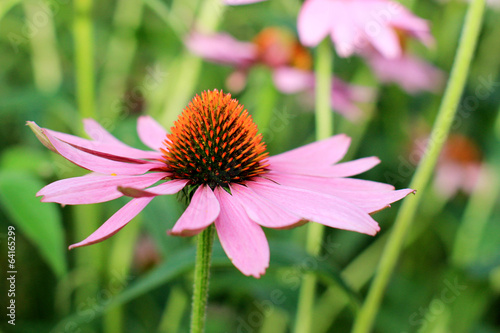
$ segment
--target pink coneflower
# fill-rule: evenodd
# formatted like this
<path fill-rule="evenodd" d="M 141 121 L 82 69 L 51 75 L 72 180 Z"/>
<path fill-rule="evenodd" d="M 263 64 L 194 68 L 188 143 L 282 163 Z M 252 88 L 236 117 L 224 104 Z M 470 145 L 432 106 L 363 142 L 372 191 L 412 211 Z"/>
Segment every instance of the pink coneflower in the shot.
<path fill-rule="evenodd" d="M 379 226 L 369 214 L 387 207 L 391 203 L 404 197 L 413 191 L 409 189 L 395 191 L 391 185 L 357 179 L 347 178 L 365 171 L 380 163 L 377 157 L 371 157 L 340 163 L 348 148 L 351 139 L 344 135 L 338 135 L 269 158 L 265 145 L 252 119 L 239 103 L 228 94 L 214 90 L 195 97 L 184 110 L 168 134 L 151 118 L 144 116 L 138 119 L 138 132 L 140 139 L 154 151 L 138 150 L 123 144 L 92 120 L 85 120 L 86 131 L 93 140 L 88 140 L 39 127 L 33 122 L 28 123 L 43 144 L 75 164 L 93 172 L 89 175 L 57 181 L 43 188 L 38 194 L 44 202 L 56 202 L 62 204 L 87 204 L 107 201 L 126 195 L 133 198 L 92 234 L 81 242 L 71 245 L 70 249 L 103 241 L 120 230 L 156 196 L 183 192 L 190 200 L 190 204 L 169 233 L 173 235 L 193 236 L 214 223 L 222 246 L 234 265 L 244 274 L 258 277 L 264 273 L 269 264 L 269 248 L 262 226 L 269 228 L 289 228 L 309 220 L 332 227 L 373 235 L 379 231 Z"/>
<path fill-rule="evenodd" d="M 191 52 L 211 62 L 233 66 L 236 70 L 227 78 L 227 86 L 233 91 L 238 91 L 244 88 L 246 81 L 246 74 L 252 66 L 265 65 L 273 71 L 273 78 L 274 84 L 278 90 L 285 94 L 292 94 L 304 92 L 309 95 L 313 95 L 315 85 L 312 57 L 308 50 L 301 45 L 292 33 L 285 29 L 276 27 L 270 27 L 263 30 L 250 42 L 239 41 L 227 34 L 216 34 L 208 35 L 194 32 L 186 39 L 186 45 Z M 371 89 L 366 87 L 350 85 L 335 77 L 331 92 L 333 109 L 349 119 L 354 121 L 360 117 L 362 112 L 355 104 L 367 102 L 373 98 L 373 93 Z"/>
<path fill-rule="evenodd" d="M 372 46 L 386 58 L 396 58 L 402 55 L 402 50 L 398 38 L 400 32 L 413 36 L 426 44 L 432 43 L 433 39 L 429 31 L 428 22 L 416 16 L 397 2 L 386 0 L 306 0 L 301 9 L 298 18 L 298 27 L 299 37 L 302 43 L 307 46 L 317 46 L 326 36 L 330 35 L 338 54 L 343 57 L 347 57 L 368 47 Z"/>

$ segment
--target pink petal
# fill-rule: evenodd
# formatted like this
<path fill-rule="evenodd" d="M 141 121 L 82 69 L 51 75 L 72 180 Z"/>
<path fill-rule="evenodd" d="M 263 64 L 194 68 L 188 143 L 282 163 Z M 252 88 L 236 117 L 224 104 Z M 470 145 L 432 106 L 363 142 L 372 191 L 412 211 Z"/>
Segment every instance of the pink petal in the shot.
<path fill-rule="evenodd" d="M 314 142 L 281 154 L 273 156 L 268 158 L 269 162 L 274 166 L 279 166 L 285 168 L 292 165 L 298 165 L 302 167 L 314 167 L 331 165 L 341 160 L 345 155 L 350 144 L 351 139 L 342 133 L 323 140 Z"/>
<path fill-rule="evenodd" d="M 377 223 L 363 209 L 352 204 L 344 200 L 331 196 L 307 190 L 289 187 L 270 182 L 257 181 L 259 182 L 248 182 L 248 186 L 258 194 L 264 198 L 305 219 L 326 225 L 330 227 L 354 231 L 371 235 L 375 235 L 380 229 Z"/>
<path fill-rule="evenodd" d="M 277 89 L 282 92 L 286 94 L 291 94 L 307 90 L 314 89 L 315 82 L 314 81 L 314 76 L 313 72 L 289 67 L 281 67 L 273 70 L 273 81 Z"/>
<path fill-rule="evenodd" d="M 394 30 L 390 27 L 383 25 L 379 25 L 379 29 L 377 33 L 372 36 L 367 36 L 375 48 L 383 55 L 387 58 L 391 59 L 395 59 L 401 56 L 402 52 L 400 42 L 398 36 Z"/>
<path fill-rule="evenodd" d="M 307 184 L 311 184 L 311 188 L 315 189 L 314 186 L 336 188 L 341 190 L 362 191 L 390 191 L 394 190 L 394 186 L 384 183 L 352 178 L 331 178 L 305 175 L 287 174 L 272 171 L 266 175 L 271 180 L 280 184 L 296 187 L 300 187 L 307 186 Z"/>
<path fill-rule="evenodd" d="M 228 256 L 236 267 L 245 275 L 251 275 L 258 278 L 264 273 L 269 264 L 270 256 L 269 246 L 265 234 L 259 225 L 250 220 L 242 206 L 228 193 L 224 189 L 217 187 L 214 191 L 220 205 L 220 213 L 215 222 L 216 229 L 222 246 Z"/>
<path fill-rule="evenodd" d="M 371 169 L 380 163 L 380 159 L 376 157 L 367 157 L 347 162 L 336 164 L 330 167 L 330 171 L 328 174 L 329 177 L 348 177 L 356 175 L 362 173 Z"/>
<path fill-rule="evenodd" d="M 119 144 L 106 143 L 97 141 L 92 141 L 84 139 L 68 134 L 46 129 L 53 136 L 62 141 L 70 144 L 77 149 L 85 151 L 91 154 L 119 161 L 128 161 L 134 163 L 142 163 L 146 162 L 138 159 L 146 159 L 159 160 L 162 156 L 159 152 L 147 151 L 137 149 L 126 145 L 120 142 Z"/>
<path fill-rule="evenodd" d="M 91 142 L 87 145 L 83 145 L 83 147 L 108 153 L 115 155 L 124 156 L 129 158 L 150 159 L 160 159 L 162 155 L 157 151 L 145 151 L 131 147 L 123 143 L 112 135 L 98 123 L 94 120 L 89 118 L 90 119 L 84 119 L 84 126 L 86 133 L 96 142 Z M 82 146 L 82 143 L 74 142 L 75 145 Z M 73 142 L 62 139 L 64 141 L 71 143 Z"/>
<path fill-rule="evenodd" d="M 377 53 L 373 52 L 366 55 L 369 64 L 381 82 L 393 82 L 398 84 L 410 93 L 416 93 L 422 91 L 438 92 L 443 87 L 445 80 L 445 74 L 434 66 L 418 58 L 405 54 L 396 59 L 388 59 Z"/>
<path fill-rule="evenodd" d="M 239 67 L 246 67 L 252 63 L 257 59 L 257 48 L 253 43 L 247 42 L 242 42 L 237 40 L 228 34 L 214 34 L 210 35 L 194 32 L 192 32 L 185 42 L 188 49 L 193 53 L 209 61 L 223 64 L 232 65 Z"/>
<path fill-rule="evenodd" d="M 163 195 L 174 194 L 178 192 L 183 189 L 188 182 L 187 180 L 175 179 L 173 180 L 169 180 L 159 185 L 143 190 L 137 188 L 129 187 L 118 187 L 118 191 L 127 196 L 135 198 L 150 197 L 154 197 L 159 195 Z"/>
<path fill-rule="evenodd" d="M 111 175 L 127 175 L 142 174 L 154 168 L 157 168 L 162 165 L 158 163 L 146 163 L 140 164 L 130 163 L 126 163 L 104 158 L 78 149 L 65 142 L 61 141 L 52 135 L 51 131 L 41 128 L 42 132 L 47 138 L 58 153 L 73 163 L 83 168 L 99 173 Z"/>
<path fill-rule="evenodd" d="M 380 210 L 389 207 L 391 203 L 401 199 L 415 191 L 410 189 L 406 189 L 394 191 L 392 186 L 386 184 L 370 182 L 357 179 L 337 178 L 332 179 L 316 177 L 295 175 L 273 175 L 269 178 L 282 185 L 308 190 L 333 196 L 349 202 L 361 208 L 368 213 L 372 213 Z"/>
<path fill-rule="evenodd" d="M 333 1 L 323 0 L 308 0 L 303 4 L 298 16 L 297 27 L 299 38 L 303 45 L 311 47 L 318 45 L 330 32 L 332 28 L 332 17 L 335 13 L 333 6 Z"/>
<path fill-rule="evenodd" d="M 138 215 L 153 198 L 140 198 L 138 199 L 133 199 L 125 205 L 112 216 L 100 227 L 97 230 L 84 240 L 69 247 L 70 250 L 74 248 L 94 244 L 109 238 L 120 230 L 131 221 L 134 217 Z"/>
<path fill-rule="evenodd" d="M 234 184 L 230 186 L 232 194 L 244 208 L 250 219 L 265 227 L 272 228 L 287 228 L 295 226 L 301 221 L 301 217 L 298 216 L 260 197 L 252 190 L 248 187 L 236 184 Z"/>
<path fill-rule="evenodd" d="M 41 189 L 36 196 L 43 196 L 41 202 L 56 202 L 65 205 L 88 204 L 103 202 L 115 199 L 123 195 L 117 189 L 118 186 L 131 186 L 139 188 L 144 188 L 153 184 L 165 177 L 166 173 L 148 173 L 150 174 L 127 176 L 114 176 L 96 175 L 92 174 L 84 176 L 65 179 L 54 182 Z"/>
<path fill-rule="evenodd" d="M 169 233 L 170 235 L 192 236 L 204 229 L 214 222 L 220 212 L 220 208 L 219 203 L 212 190 L 209 186 L 203 185 L 197 189 L 192 198 L 190 204 Z"/>
<path fill-rule="evenodd" d="M 167 137 L 166 138 L 167 133 L 165 129 L 157 122 L 152 118 L 148 116 L 142 116 L 138 118 L 137 125 L 137 130 L 139 137 L 144 144 L 153 149 L 157 151 L 161 148 L 165 147 L 164 141 Z"/>
<path fill-rule="evenodd" d="M 119 145 L 126 145 L 112 135 L 103 127 L 99 123 L 93 119 L 88 118 L 83 120 L 84 126 L 85 131 L 89 137 L 98 142 L 106 143 L 110 144 Z"/>
<path fill-rule="evenodd" d="M 331 34 L 331 38 L 335 45 L 336 50 L 339 56 L 344 57 L 349 57 L 358 49 L 362 47 L 365 41 L 363 40 L 364 34 L 360 27 L 356 17 L 358 13 L 353 9 L 350 2 L 338 1 L 332 1 L 332 12 L 331 19 L 332 23 Z"/>

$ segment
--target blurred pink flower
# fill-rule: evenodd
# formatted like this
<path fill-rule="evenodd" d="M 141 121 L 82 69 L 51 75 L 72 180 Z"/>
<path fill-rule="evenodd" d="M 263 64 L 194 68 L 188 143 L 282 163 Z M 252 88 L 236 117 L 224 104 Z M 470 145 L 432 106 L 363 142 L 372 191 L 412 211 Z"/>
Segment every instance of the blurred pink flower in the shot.
<path fill-rule="evenodd" d="M 246 81 L 246 73 L 252 65 L 264 64 L 273 70 L 273 81 L 278 90 L 286 94 L 293 94 L 301 92 L 306 92 L 310 94 L 314 92 L 314 74 L 311 70 L 312 66 L 312 58 L 308 50 L 303 47 L 288 30 L 272 27 L 264 30 L 256 36 L 252 42 L 241 42 L 226 34 L 205 35 L 198 33 L 192 33 L 186 41 L 186 45 L 191 52 L 211 62 L 233 66 L 237 69 L 226 80 L 227 86 L 233 91 L 239 91 L 244 88 Z M 351 86 L 339 79 L 335 78 L 332 90 L 332 107 L 341 114 L 354 122 L 362 115 L 362 111 L 356 106 L 356 102 L 368 102 L 374 97 L 371 88 L 358 86 Z"/>
<path fill-rule="evenodd" d="M 381 82 L 385 83 L 389 83 L 393 82 L 398 84 L 409 93 L 415 93 L 423 91 L 439 92 L 443 88 L 445 81 L 445 76 L 444 72 L 423 60 L 405 53 L 403 53 L 400 57 L 393 59 L 386 58 L 376 51 L 363 54 L 368 63 Z"/>
<path fill-rule="evenodd" d="M 463 135 L 453 134 L 448 138 L 440 155 L 436 169 L 434 184 L 435 190 L 446 198 L 449 198 L 455 195 L 461 190 L 467 194 L 471 194 L 477 183 L 481 167 L 481 153 L 478 147 L 469 139 Z"/>
<path fill-rule="evenodd" d="M 414 191 L 409 189 L 395 190 L 391 185 L 348 177 L 367 171 L 379 163 L 378 157 L 371 157 L 340 163 L 350 145 L 350 138 L 341 134 L 269 158 L 262 138 L 247 111 L 228 94 L 214 90 L 195 97 L 179 117 L 169 134 L 151 118 L 144 116 L 139 118 L 137 131 L 141 140 L 153 150 L 146 151 L 133 148 L 119 141 L 92 119 L 84 120 L 85 128 L 90 140 L 38 127 L 33 121 L 28 124 L 43 144 L 75 164 L 92 172 L 85 176 L 59 180 L 41 189 L 37 195 L 45 202 L 56 202 L 62 204 L 90 204 L 108 201 L 125 195 L 133 198 L 85 240 L 69 246 L 73 248 L 93 244 L 109 238 L 130 222 L 154 197 L 181 192 L 190 197 L 190 204 L 169 233 L 173 235 L 192 236 L 214 223 L 222 246 L 233 263 L 243 274 L 258 277 L 264 273 L 269 264 L 269 246 L 261 226 L 276 229 L 293 227 L 309 220 L 331 227 L 373 235 L 379 231 L 379 225 L 369 214 L 385 208 Z"/>
<path fill-rule="evenodd" d="M 185 42 L 188 49 L 193 53 L 201 56 L 205 59 L 212 62 L 223 64 L 228 64 L 243 68 L 250 66 L 256 61 L 257 55 L 257 47 L 253 43 L 247 42 L 240 42 L 228 34 L 223 33 L 211 35 L 206 35 L 199 33 L 191 33 Z"/>
<path fill-rule="evenodd" d="M 335 78 L 332 81 L 332 89 L 331 93 L 332 103 L 335 107 L 337 111 L 351 121 L 357 121 L 362 115 L 362 111 L 352 102 L 368 102 L 374 99 L 374 94 L 373 89 L 363 86 L 350 85 L 339 79 Z M 313 72 L 287 67 L 276 69 L 273 73 L 273 79 L 276 86 L 282 93 L 292 94 L 304 91 L 308 92 L 312 95 L 315 85 L 315 78 Z"/>
<path fill-rule="evenodd" d="M 390 58 L 400 57 L 402 53 L 398 35 L 400 32 L 413 36 L 429 46 L 433 41 L 427 21 L 417 17 L 399 3 L 387 0 L 306 0 L 301 9 L 298 18 L 298 27 L 299 37 L 303 45 L 312 47 L 320 43 L 326 36 L 330 35 L 338 54 L 343 57 L 347 57 L 368 47 L 372 46 L 385 57 Z"/>
<path fill-rule="evenodd" d="M 451 134 L 446 140 L 436 165 L 433 185 L 435 192 L 447 199 L 451 198 L 461 191 L 470 195 L 477 185 L 481 168 L 483 164 L 481 161 L 481 152 L 475 143 L 465 136 L 458 134 Z M 409 159 L 413 165 L 417 165 L 425 152 L 429 142 L 428 136 L 416 134 L 417 138 L 411 148 L 411 152 Z M 417 129 L 418 133 L 423 130 Z"/>

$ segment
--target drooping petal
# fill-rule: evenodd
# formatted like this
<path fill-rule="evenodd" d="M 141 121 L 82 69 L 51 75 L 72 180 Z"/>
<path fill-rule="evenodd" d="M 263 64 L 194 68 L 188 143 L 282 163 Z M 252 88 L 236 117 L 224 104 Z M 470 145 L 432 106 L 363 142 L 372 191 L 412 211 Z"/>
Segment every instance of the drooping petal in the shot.
<path fill-rule="evenodd" d="M 178 192 L 183 189 L 188 182 L 187 180 L 174 179 L 153 187 L 143 190 L 138 188 L 128 187 L 119 187 L 116 189 L 126 196 L 135 198 L 148 197 L 154 197 L 159 195 L 163 195 L 174 194 Z"/>
<path fill-rule="evenodd" d="M 97 230 L 84 240 L 69 247 L 70 250 L 74 248 L 94 244 L 109 238 L 120 230 L 126 225 L 146 207 L 153 198 L 145 198 L 133 199 L 125 205 L 113 215 L 102 225 Z"/>
<path fill-rule="evenodd" d="M 326 226 L 363 233 L 371 235 L 375 235 L 380 229 L 376 221 L 371 218 L 363 209 L 346 201 L 333 196 L 307 190 L 290 187 L 276 184 L 272 182 L 259 181 L 257 182 L 248 182 L 248 186 L 262 197 L 296 214 L 305 219 L 326 225 Z"/>
<path fill-rule="evenodd" d="M 286 167 L 290 165 L 312 166 L 314 167 L 330 165 L 338 162 L 344 157 L 350 144 L 351 139 L 347 136 L 343 134 L 339 134 L 324 140 L 314 142 L 298 148 L 268 158 L 269 162 L 273 165 Z"/>
<path fill-rule="evenodd" d="M 202 185 L 197 189 L 192 198 L 190 204 L 169 233 L 173 235 L 188 236 L 192 236 L 200 232 L 214 222 L 220 212 L 220 205 L 211 188 L 206 185 Z"/>
<path fill-rule="evenodd" d="M 127 175 L 142 174 L 152 169 L 159 167 L 162 164 L 152 162 L 142 163 L 127 163 L 101 157 L 96 155 L 76 148 L 71 145 L 60 140 L 52 135 L 50 131 L 42 128 L 41 130 L 54 148 L 58 153 L 73 163 L 83 168 L 99 173 L 111 175 Z"/>
<path fill-rule="evenodd" d="M 260 197 L 252 190 L 248 187 L 237 184 L 230 185 L 232 196 L 235 197 L 244 208 L 251 220 L 252 220 L 265 227 L 278 229 L 283 228 L 287 228 L 295 226 L 301 222 L 302 218 Z"/>
<path fill-rule="evenodd" d="M 228 256 L 236 267 L 245 275 L 251 275 L 258 278 L 264 273 L 269 264 L 270 255 L 269 246 L 265 235 L 261 227 L 250 219 L 239 202 L 223 189 L 218 186 L 214 191 L 220 205 L 220 213 L 215 222 L 216 229 L 222 246 Z"/>
<path fill-rule="evenodd" d="M 166 138 L 167 133 L 165 129 L 157 122 L 149 116 L 142 116 L 138 118 L 137 125 L 137 131 L 140 139 L 144 144 L 153 149 L 157 151 L 161 148 L 165 146 L 163 142 Z"/>
<path fill-rule="evenodd" d="M 311 47 L 318 45 L 330 32 L 332 27 L 332 13 L 336 13 L 332 8 L 332 1 L 322 0 L 317 0 L 315 1 L 306 1 L 302 6 L 298 16 L 297 27 L 299 38 L 302 44 Z"/>
<path fill-rule="evenodd" d="M 155 183 L 165 177 L 166 173 L 150 173 L 142 175 L 125 176 L 89 175 L 65 179 L 54 182 L 41 189 L 36 196 L 43 196 L 41 202 L 54 202 L 66 205 L 89 204 L 103 202 L 115 199 L 123 195 L 117 189 L 118 186 L 130 186 L 142 189 Z"/>

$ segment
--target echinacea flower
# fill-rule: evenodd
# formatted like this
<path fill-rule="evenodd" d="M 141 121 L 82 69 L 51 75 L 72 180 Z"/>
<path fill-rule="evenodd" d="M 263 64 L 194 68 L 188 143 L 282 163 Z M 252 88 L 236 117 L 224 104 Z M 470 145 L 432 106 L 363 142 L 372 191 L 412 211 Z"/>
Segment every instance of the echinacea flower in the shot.
<path fill-rule="evenodd" d="M 317 45 L 329 34 L 335 46 L 338 54 L 343 57 L 347 57 L 370 46 L 374 48 L 384 56 L 391 59 L 401 56 L 402 52 L 398 36 L 401 32 L 412 36 L 428 45 L 432 43 L 433 39 L 429 31 L 428 22 L 418 17 L 399 3 L 387 0 L 306 0 L 301 9 L 298 18 L 298 28 L 299 38 L 303 45 L 312 47 Z"/>
<path fill-rule="evenodd" d="M 293 34 L 286 29 L 275 27 L 268 27 L 260 32 L 251 42 L 240 41 L 225 33 L 213 34 L 205 34 L 192 32 L 185 41 L 187 48 L 193 53 L 211 62 L 233 66 L 236 70 L 227 78 L 227 86 L 233 91 L 239 91 L 245 86 L 246 74 L 251 67 L 258 65 L 265 65 L 273 71 L 273 81 L 276 88 L 284 94 L 293 94 L 303 92 L 312 96 L 314 91 L 315 83 L 312 67 L 312 58 L 308 50 L 301 46 Z M 350 120 L 355 121 L 361 116 L 362 112 L 356 105 L 357 102 L 369 102 L 373 97 L 373 90 L 367 87 L 350 85 L 339 79 L 334 77 L 332 88 L 332 108 Z"/>
<path fill-rule="evenodd" d="M 138 132 L 140 139 L 153 151 L 144 151 L 125 145 L 103 129 L 98 123 L 90 119 L 85 119 L 85 128 L 92 141 L 39 127 L 33 122 L 28 123 L 42 143 L 75 164 L 93 172 L 85 176 L 59 180 L 43 188 L 37 195 L 43 196 L 42 201 L 64 204 L 88 204 L 108 201 L 125 195 L 133 198 L 86 239 L 70 246 L 70 249 L 103 241 L 120 230 L 156 196 L 176 193 L 182 190 L 190 199 L 189 205 L 170 231 L 170 235 L 191 236 L 214 224 L 223 249 L 236 267 L 244 274 L 258 277 L 264 273 L 269 264 L 269 247 L 262 227 L 281 229 L 312 221 L 331 227 L 373 235 L 379 231 L 379 225 L 369 214 L 385 208 L 413 191 L 409 189 L 395 190 L 391 185 L 348 177 L 364 172 L 379 163 L 378 157 L 371 157 L 340 163 L 350 144 L 350 138 L 341 134 L 269 158 L 261 135 L 245 109 L 228 94 L 214 90 L 195 96 L 176 121 L 169 134 L 150 117 L 144 116 L 138 119 Z"/>

